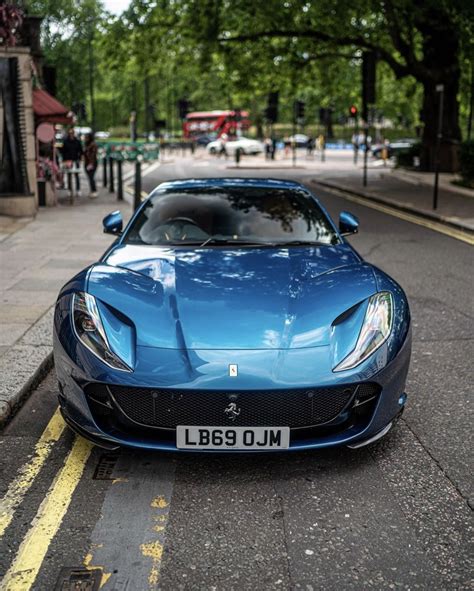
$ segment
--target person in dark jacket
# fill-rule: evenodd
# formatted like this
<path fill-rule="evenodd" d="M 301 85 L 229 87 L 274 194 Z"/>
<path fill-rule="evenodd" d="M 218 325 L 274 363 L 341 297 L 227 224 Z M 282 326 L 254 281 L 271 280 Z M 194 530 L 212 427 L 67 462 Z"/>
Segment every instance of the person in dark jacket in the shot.
<path fill-rule="evenodd" d="M 63 145 L 61 152 L 64 164 L 68 168 L 74 167 L 78 169 L 80 167 L 80 163 L 83 153 L 82 144 L 75 134 L 74 128 L 70 127 L 63 141 Z M 80 182 L 79 173 L 75 174 L 76 189 L 79 194 L 80 191 Z M 68 189 L 71 190 L 71 174 L 68 174 Z"/>
<path fill-rule="evenodd" d="M 88 177 L 90 188 L 89 198 L 93 198 L 97 197 L 97 192 L 95 180 L 95 175 L 98 164 L 98 148 L 96 142 L 95 142 L 93 133 L 88 133 L 85 137 L 84 162 L 86 173 Z"/>

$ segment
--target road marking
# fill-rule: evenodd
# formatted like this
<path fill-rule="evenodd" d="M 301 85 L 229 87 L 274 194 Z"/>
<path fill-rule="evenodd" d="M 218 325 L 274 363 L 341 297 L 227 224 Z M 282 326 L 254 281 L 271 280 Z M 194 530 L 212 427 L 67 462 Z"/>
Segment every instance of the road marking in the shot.
<path fill-rule="evenodd" d="M 72 448 L 39 508 L 11 566 L 4 577 L 0 589 L 4 591 L 28 591 L 34 583 L 50 544 L 58 530 L 70 504 L 72 496 L 82 476 L 86 464 L 91 452 L 93 445 L 79 436 L 75 441 Z"/>
<path fill-rule="evenodd" d="M 143 171 L 141 176 L 145 176 L 152 172 L 162 164 L 159 160 L 149 165 Z M 135 173 L 134 166 L 132 169 L 123 176 L 123 181 L 126 181 L 133 177 Z"/>
<path fill-rule="evenodd" d="M 155 170 L 162 165 L 162 162 L 156 161 L 148 166 L 142 173 L 142 178 L 146 176 Z M 134 187 L 129 184 L 124 184 L 124 189 L 127 194 L 134 197 Z M 133 170 L 124 177 L 124 181 L 129 180 L 135 175 L 134 170 Z M 143 201 L 150 195 L 145 191 L 141 191 L 141 197 Z"/>
<path fill-rule="evenodd" d="M 83 564 L 88 568 L 99 568 L 102 572 L 101 589 L 126 589 L 155 590 L 158 584 L 175 473 L 175 461 L 171 458 L 161 457 L 133 451 L 123 450 L 113 471 L 114 483 L 107 491 L 101 510 L 102 518 L 97 522 L 91 536 L 91 546 Z"/>
<path fill-rule="evenodd" d="M 159 580 L 159 570 L 162 556 L 163 552 L 163 545 L 158 541 L 153 541 L 155 542 L 144 543 L 140 545 L 140 549 L 143 555 L 152 559 L 152 565 L 148 577 L 148 583 L 151 590 L 156 587 Z"/>
<path fill-rule="evenodd" d="M 112 573 L 105 572 L 103 567 L 92 566 L 93 556 L 92 552 L 89 552 L 86 556 L 83 562 L 84 566 L 89 570 L 93 570 L 97 569 L 101 571 L 101 579 L 99 587 L 100 590 L 106 584 L 110 577 L 111 577 Z"/>
<path fill-rule="evenodd" d="M 5 495 L 0 501 L 0 539 L 14 517 L 14 513 L 23 500 L 46 461 L 54 445 L 60 438 L 65 428 L 65 423 L 58 408 L 56 410 L 35 446 L 33 457 L 19 469 L 17 476 L 11 483 Z"/>
<path fill-rule="evenodd" d="M 134 197 L 134 188 L 129 185 L 126 185 L 125 188 L 125 192 L 129 194 L 130 196 Z M 148 197 L 149 194 L 145 191 L 141 191 L 141 199 L 144 200 Z"/>
<path fill-rule="evenodd" d="M 391 207 L 374 202 L 372 202 L 367 199 L 358 197 L 330 187 L 323 186 L 324 190 L 331 192 L 345 199 L 356 203 L 366 207 L 374 209 L 398 218 L 427 228 L 450 237 L 474 246 L 474 237 L 467 233 L 450 227 L 438 222 L 425 219 L 410 213 L 404 212 Z"/>
<path fill-rule="evenodd" d="M 155 170 L 159 167 L 160 167 L 162 163 L 158 160 L 147 167 L 147 168 L 142 174 L 142 176 L 146 176 Z"/>

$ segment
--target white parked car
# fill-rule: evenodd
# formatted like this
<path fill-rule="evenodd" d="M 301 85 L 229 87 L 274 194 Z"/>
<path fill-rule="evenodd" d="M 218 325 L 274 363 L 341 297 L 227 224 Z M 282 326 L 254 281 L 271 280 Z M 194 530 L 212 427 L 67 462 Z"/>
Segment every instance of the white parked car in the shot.
<path fill-rule="evenodd" d="M 263 152 L 264 149 L 262 143 L 256 140 L 243 137 L 233 140 L 218 139 L 207 144 L 206 148 L 209 154 L 218 154 L 222 152 L 222 147 L 225 146 L 226 155 L 233 156 L 238 148 L 243 154 L 250 155 L 255 155 Z"/>
<path fill-rule="evenodd" d="M 291 145 L 294 141 L 297 147 L 306 147 L 308 142 L 309 138 L 307 135 L 299 133 L 296 134 L 291 136 L 284 142 Z"/>

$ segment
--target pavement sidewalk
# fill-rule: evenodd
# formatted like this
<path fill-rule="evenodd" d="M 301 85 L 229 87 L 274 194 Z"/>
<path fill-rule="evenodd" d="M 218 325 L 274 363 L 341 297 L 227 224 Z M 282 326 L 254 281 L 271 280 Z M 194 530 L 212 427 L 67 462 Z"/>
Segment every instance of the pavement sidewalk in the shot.
<path fill-rule="evenodd" d="M 362 170 L 360 165 L 338 170 L 323 170 L 319 169 L 318 174 L 314 176 L 314 181 L 324 186 L 334 188 L 414 214 L 436 221 L 466 232 L 470 234 L 474 233 L 474 191 L 451 186 L 442 181 L 439 186 L 437 210 L 433 210 L 433 188 L 434 174 L 431 175 L 432 184 L 425 173 L 409 173 L 409 179 L 405 173 L 396 169 L 385 168 L 371 164 L 368 171 L 368 182 L 365 188 L 362 182 Z"/>
<path fill-rule="evenodd" d="M 0 217 L 0 383 L 0 424 L 7 420 L 22 400 L 50 368 L 52 364 L 52 328 L 53 308 L 59 290 L 66 281 L 99 257 L 113 240 L 112 236 L 104 234 L 102 230 L 102 218 L 111 211 L 120 209 L 126 221 L 132 213 L 130 204 L 126 201 L 118 202 L 115 194 L 109 193 L 107 188 L 100 188 L 98 199 L 91 200 L 87 197 L 76 198 L 74 205 L 70 205 L 66 192 L 60 192 L 58 207 L 41 208 L 34 220 L 15 220 Z M 87 187 L 84 178 L 81 187 Z"/>

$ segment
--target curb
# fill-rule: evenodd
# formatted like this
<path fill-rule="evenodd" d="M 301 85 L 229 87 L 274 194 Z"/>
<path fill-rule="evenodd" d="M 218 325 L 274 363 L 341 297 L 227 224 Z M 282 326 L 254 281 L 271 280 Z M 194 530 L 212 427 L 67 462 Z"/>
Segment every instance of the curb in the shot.
<path fill-rule="evenodd" d="M 410 172 L 405 170 L 402 168 L 392 168 L 390 174 L 391 176 L 412 184 L 416 186 L 433 187 L 433 180 L 432 175 L 435 173 L 425 173 L 431 175 L 431 179 L 414 177 Z M 450 182 L 443 182 L 441 177 L 439 188 L 443 190 L 457 194 L 467 198 L 474 199 L 474 191 L 466 187 L 455 185 Z"/>
<path fill-rule="evenodd" d="M 312 182 L 323 187 L 334 189 L 346 194 L 353 195 L 370 202 L 374 202 L 423 218 L 431 220 L 452 228 L 463 232 L 474 237 L 474 230 L 469 227 L 438 214 L 418 209 L 389 200 L 372 193 L 359 191 L 347 188 L 330 182 L 313 179 Z"/>
<path fill-rule="evenodd" d="M 0 388 L 0 427 L 4 427 L 14 416 L 32 391 L 36 388 L 53 366 L 53 360 L 51 340 L 52 326 L 52 318 L 54 311 L 54 305 L 32 326 L 28 329 L 15 345 L 0 358 L 0 372 L 2 376 L 2 382 Z M 18 360 L 22 360 L 19 368 Z"/>

